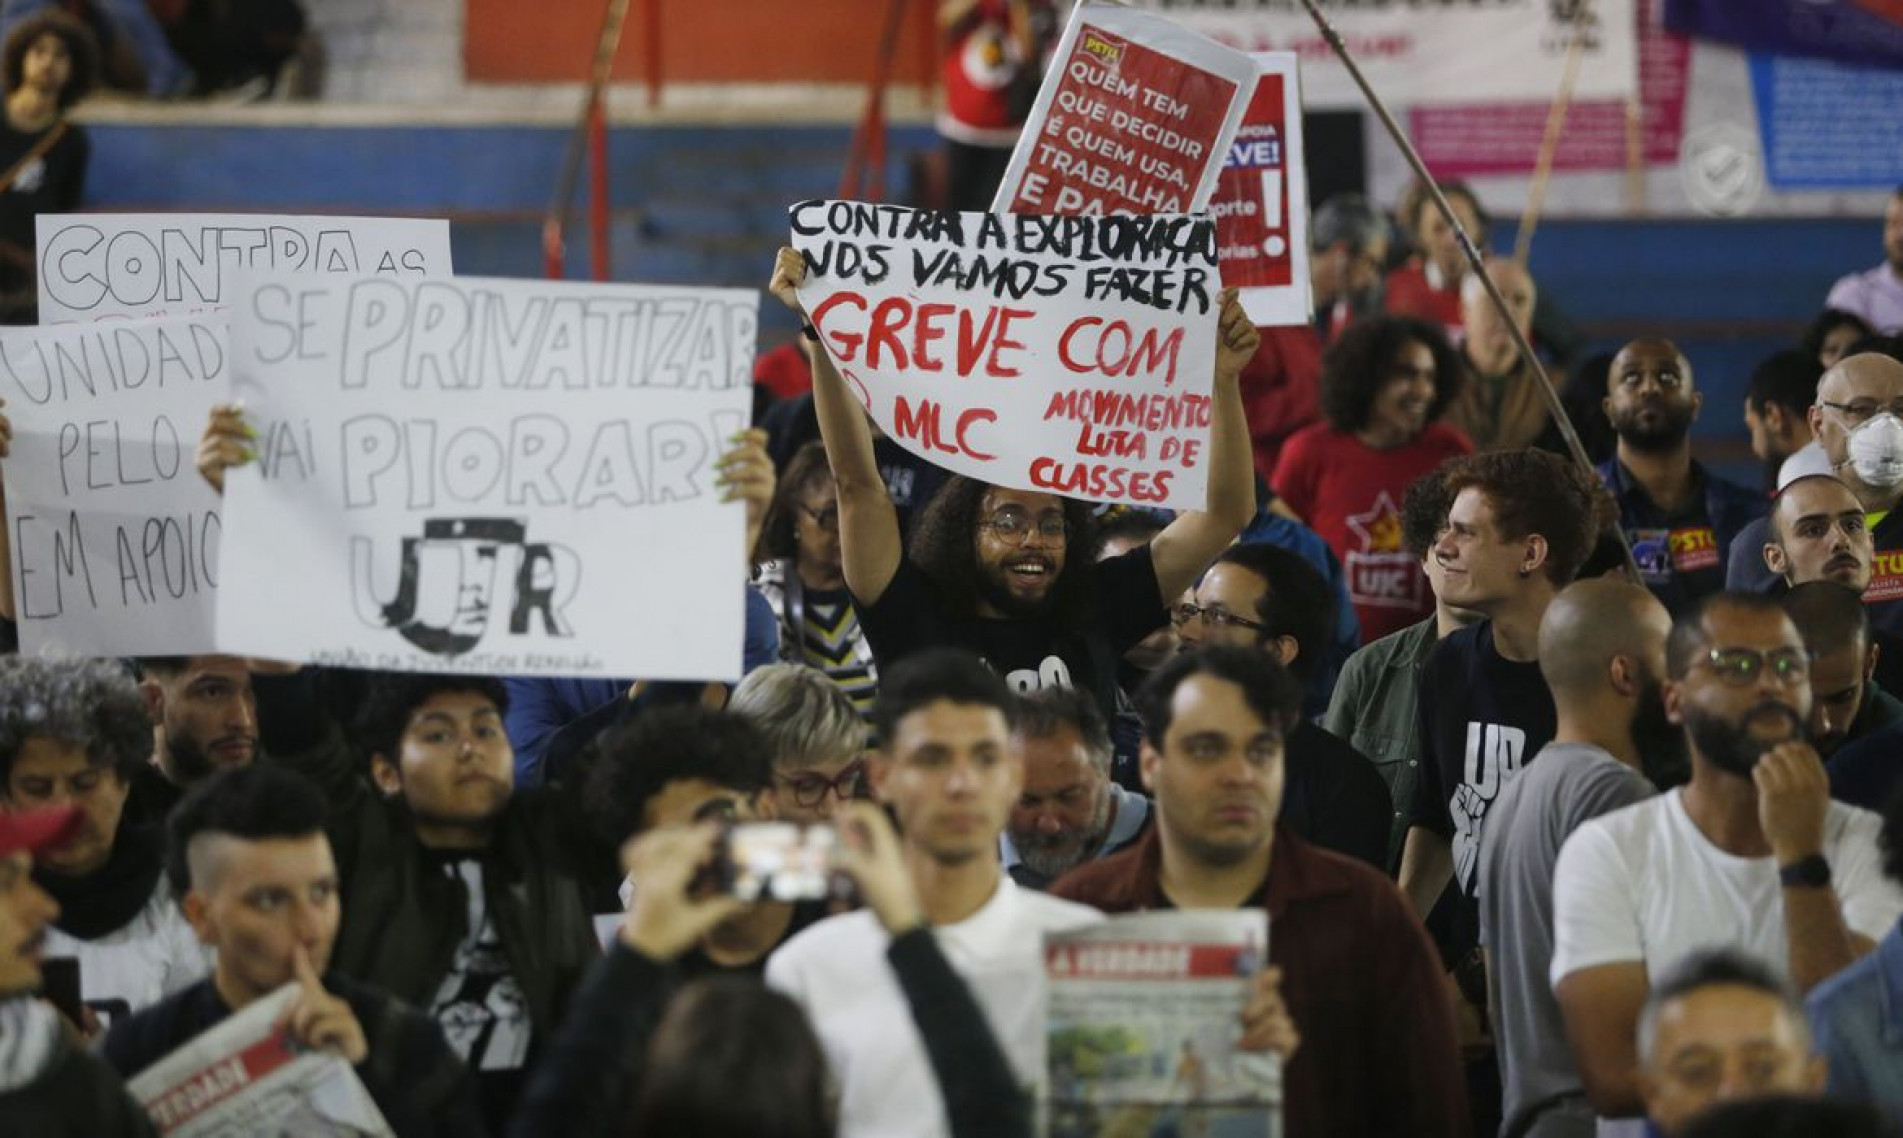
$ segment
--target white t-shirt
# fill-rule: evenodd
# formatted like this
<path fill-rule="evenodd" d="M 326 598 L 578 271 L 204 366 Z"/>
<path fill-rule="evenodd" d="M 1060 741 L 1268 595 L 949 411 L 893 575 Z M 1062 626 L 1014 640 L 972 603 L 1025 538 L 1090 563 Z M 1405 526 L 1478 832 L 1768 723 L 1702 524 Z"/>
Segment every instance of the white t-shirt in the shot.
<path fill-rule="evenodd" d="M 81 998 L 98 1017 L 102 1027 L 145 1008 L 207 976 L 211 970 L 211 950 L 201 943 L 185 918 L 163 874 L 149 901 L 130 922 L 102 937 L 84 941 L 55 928 L 47 928 L 43 955 L 47 958 L 75 958 L 79 961 Z"/>
<path fill-rule="evenodd" d="M 902 991 L 884 956 L 889 938 L 872 913 L 861 911 L 822 920 L 789 940 L 767 960 L 766 980 L 802 1005 L 823 1046 L 840 1091 L 839 1135 L 843 1138 L 936 1138 L 950 1133 L 946 1111 L 924 1045 Z M 1041 1085 L 1045 1063 L 1043 933 L 1084 927 L 1104 919 L 1095 909 L 1020 888 L 1001 872 L 999 887 L 990 900 L 967 920 L 934 929 L 941 950 L 971 989 L 1022 1083 Z"/>
<path fill-rule="evenodd" d="M 1549 978 L 1553 985 L 1575 971 L 1612 963 L 1643 961 L 1651 983 L 1691 950 L 1723 946 L 1745 951 L 1788 977 L 1782 889 L 1773 857 L 1740 858 L 1719 850 L 1699 832 L 1684 808 L 1682 788 L 1582 824 L 1564 844 L 1554 873 L 1555 943 Z M 1878 840 L 1882 821 L 1870 812 L 1831 801 L 1826 819 L 1824 851 L 1848 929 L 1873 941 L 1881 938 L 1903 914 L 1903 892 L 1883 875 Z"/>

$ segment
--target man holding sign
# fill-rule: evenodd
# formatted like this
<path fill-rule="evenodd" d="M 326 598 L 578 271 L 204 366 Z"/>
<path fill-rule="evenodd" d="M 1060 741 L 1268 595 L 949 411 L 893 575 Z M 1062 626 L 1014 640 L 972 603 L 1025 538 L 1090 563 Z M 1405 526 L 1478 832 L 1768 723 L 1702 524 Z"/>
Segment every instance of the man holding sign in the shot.
<path fill-rule="evenodd" d="M 1172 334 L 1183 355 L 1217 323 L 1212 389 L 1201 401 L 1208 432 L 1182 438 L 1167 431 L 1161 399 L 1198 400 L 1190 368 L 1169 378 L 1176 395 L 1146 395 L 1156 428 L 1117 435 L 1133 439 L 1117 486 L 1040 479 L 1039 472 L 1085 465 L 1038 456 L 1016 467 L 987 453 L 1030 441 L 1055 454 L 1079 427 L 1062 420 L 1062 438 L 1047 438 L 1006 392 L 997 396 L 1000 412 L 968 405 L 949 423 L 956 455 L 896 420 L 883 426 L 899 441 L 955 469 L 988 471 L 990 477 L 954 476 L 918 521 L 909 554 L 903 546 L 896 514 L 874 461 L 870 428 L 834 359 L 854 356 L 839 303 L 826 295 L 834 283 L 807 278 L 808 256 L 788 247 L 780 252 L 769 289 L 790 308 L 816 317 L 808 327 L 816 407 L 838 494 L 844 575 L 875 653 L 884 668 L 929 645 L 975 650 L 1018 691 L 1071 686 L 1089 691 L 1108 715 L 1114 711 L 1116 661 L 1123 652 L 1165 623 L 1167 601 L 1186 589 L 1253 515 L 1250 455 L 1237 378 L 1257 346 L 1258 334 L 1230 290 L 1209 298 L 1207 322 L 1177 324 Z M 1090 510 L 1054 489 L 1102 499 L 1140 500 L 1133 487 L 1144 482 L 1163 494 L 1173 473 L 1206 477 L 1202 509 L 1183 512 L 1149 544 L 1098 563 L 1090 561 Z M 1053 409 L 1079 393 L 1062 386 L 1076 377 L 1034 374 L 1004 360 L 1061 373 L 1058 361 L 1039 358 L 1030 299 L 1006 310 L 1025 321 L 1021 344 L 1003 330 L 1007 316 L 985 318 L 996 338 L 989 353 L 963 352 L 947 387 L 911 390 L 977 390 L 1006 371 L 1027 405 L 1044 402 L 1021 391 L 1039 384 Z M 908 415 L 906 395 L 876 400 L 865 385 L 889 381 L 854 362 L 849 372 L 874 416 Z M 1203 451 L 1200 470 L 1139 471 L 1154 438 L 1158 454 Z M 881 366 L 876 339 L 863 360 L 867 369 Z M 1033 217 L 986 222 L 1038 224 L 1057 220 Z M 1101 419 L 1080 429 L 1107 438 Z M 968 326 L 956 338 L 970 339 L 969 312 L 956 318 Z M 933 215 L 918 214 L 907 222 L 930 226 Z M 1071 265 L 1079 277 L 1097 266 Z M 924 330 L 906 340 L 930 343 Z"/>

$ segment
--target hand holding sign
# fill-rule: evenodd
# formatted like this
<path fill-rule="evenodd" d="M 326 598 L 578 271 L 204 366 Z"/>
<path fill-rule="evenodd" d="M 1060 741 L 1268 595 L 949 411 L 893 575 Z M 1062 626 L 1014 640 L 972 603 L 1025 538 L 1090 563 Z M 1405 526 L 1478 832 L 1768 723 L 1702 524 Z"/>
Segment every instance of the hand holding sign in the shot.
<path fill-rule="evenodd" d="M 258 438 L 256 430 L 244 421 L 242 407 L 234 404 L 218 404 L 213 407 L 195 453 L 195 466 L 201 477 L 216 493 L 223 494 L 226 470 L 246 464 L 255 458 L 254 446 Z"/>
<path fill-rule="evenodd" d="M 750 428 L 732 437 L 732 447 L 717 459 L 715 485 L 724 489 L 723 502 L 741 501 L 746 504 L 746 542 L 744 554 L 749 572 L 753 565 L 753 551 L 758 542 L 766 511 L 772 500 L 776 485 L 776 472 L 766 448 L 767 433 L 759 428 Z"/>
<path fill-rule="evenodd" d="M 1229 286 L 1220 292 L 1219 341 L 1216 365 L 1217 381 L 1236 381 L 1259 347 L 1260 335 L 1249 315 L 1240 304 L 1238 289 Z"/>

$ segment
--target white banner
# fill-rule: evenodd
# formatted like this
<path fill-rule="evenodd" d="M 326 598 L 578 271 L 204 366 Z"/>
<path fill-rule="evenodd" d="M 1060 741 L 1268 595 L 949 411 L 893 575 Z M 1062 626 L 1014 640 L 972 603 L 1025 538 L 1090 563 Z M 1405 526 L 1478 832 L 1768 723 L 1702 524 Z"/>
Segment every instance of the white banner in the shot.
<path fill-rule="evenodd" d="M 1581 0 L 1319 0 L 1319 5 L 1378 94 L 1390 105 L 1462 105 L 1498 102 L 1551 101 L 1557 90 Z M 1159 14 L 1244 52 L 1293 51 L 1302 56 L 1304 98 L 1310 110 L 1365 109 L 1366 100 L 1298 0 L 1127 0 L 1132 6 Z M 1592 0 L 1585 46 L 1574 100 L 1627 100 L 1637 95 L 1638 57 L 1634 0 Z"/>
<path fill-rule="evenodd" d="M 810 201 L 791 208 L 792 241 L 809 266 L 799 296 L 831 360 L 886 434 L 910 451 L 946 469 L 997 485 L 1098 501 L 1197 509 L 1204 508 L 1219 292 L 1213 221 L 1186 216 L 1098 217 L 936 212 L 844 201 Z"/>
<path fill-rule="evenodd" d="M 1302 103 L 1298 61 L 1292 53 L 1264 53 L 1252 57 L 1260 72 L 1252 98 L 1228 151 L 1209 210 L 1216 223 L 1223 281 L 1239 289 L 1239 301 L 1254 323 L 1263 326 L 1301 325 L 1312 321 L 1307 181 L 1303 142 Z"/>
<path fill-rule="evenodd" d="M 223 315 L 8 330 L 0 334 L 0 391 L 15 429 L 11 455 L 4 465 L 8 530 L 21 650 L 30 654 L 48 650 L 96 656 L 193 654 L 213 651 L 212 618 L 220 530 L 219 499 L 196 473 L 193 454 L 210 409 L 228 391 L 230 354 Z"/>
<path fill-rule="evenodd" d="M 1246 56 L 1155 16 L 1099 3 L 1079 3 L 1057 47 L 993 203 L 993 212 L 1091 215 L 1193 213 L 1205 209 L 1255 83 L 1256 67 Z"/>
<path fill-rule="evenodd" d="M 194 214 L 40 214 L 37 219 L 40 323 L 47 324 L 140 316 L 197 314 L 226 307 L 227 278 L 236 270 L 392 277 L 447 276 L 452 272 L 448 221 L 360 217 Z"/>
<path fill-rule="evenodd" d="M 225 651 L 355 668 L 727 680 L 740 675 L 746 560 L 743 505 L 721 504 L 714 463 L 749 419 L 758 294 L 750 291 L 464 279 L 437 281 L 276 276 L 241 278 L 232 315 L 233 388 L 259 432 L 259 461 L 229 476 L 217 636 Z"/>

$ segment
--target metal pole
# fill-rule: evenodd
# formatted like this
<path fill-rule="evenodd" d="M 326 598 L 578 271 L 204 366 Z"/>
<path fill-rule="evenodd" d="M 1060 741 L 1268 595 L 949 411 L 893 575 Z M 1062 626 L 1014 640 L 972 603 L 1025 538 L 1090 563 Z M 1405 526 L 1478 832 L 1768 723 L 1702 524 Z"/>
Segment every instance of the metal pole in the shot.
<path fill-rule="evenodd" d="M 1428 190 L 1438 210 L 1453 231 L 1468 262 L 1511 335 L 1523 361 L 1536 378 L 1541 392 L 1571 457 L 1587 472 L 1597 474 L 1551 379 L 1510 310 L 1500 290 L 1485 271 L 1485 261 L 1410 140 L 1369 83 L 1339 35 L 1318 8 L 1316 0 L 1300 1 L 1369 103 L 1370 107 L 1402 152 L 1414 172 Z M 1614 531 L 1619 538 L 1628 572 L 1634 582 L 1643 580 L 1638 565 L 1622 529 L 1615 524 Z"/>

